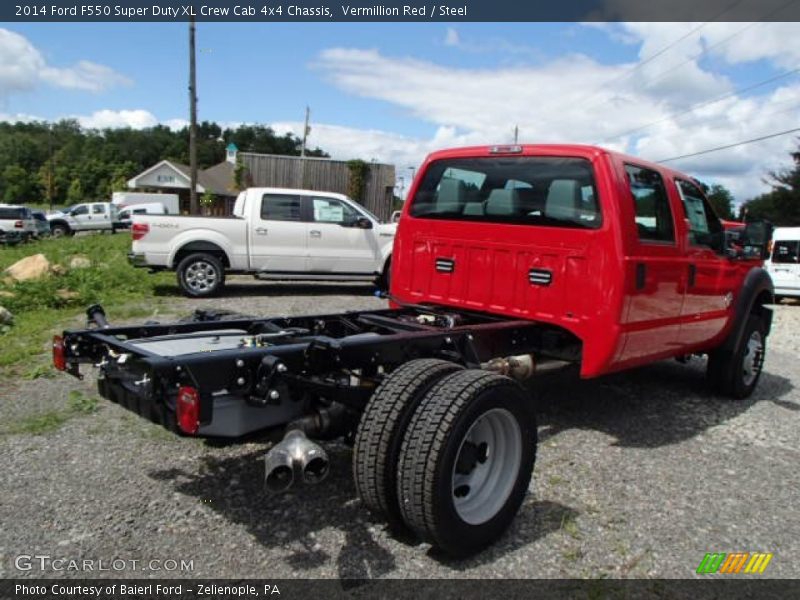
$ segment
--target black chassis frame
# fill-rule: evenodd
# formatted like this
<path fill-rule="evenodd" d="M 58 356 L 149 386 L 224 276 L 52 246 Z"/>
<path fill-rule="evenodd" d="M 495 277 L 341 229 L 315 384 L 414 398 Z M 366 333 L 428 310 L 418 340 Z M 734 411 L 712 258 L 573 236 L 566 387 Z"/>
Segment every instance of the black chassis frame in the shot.
<path fill-rule="evenodd" d="M 493 358 L 525 354 L 578 363 L 581 353 L 581 341 L 565 330 L 545 324 L 433 305 L 407 305 L 397 308 L 326 315 L 270 318 L 213 318 L 166 324 L 150 323 L 138 326 L 104 327 L 64 332 L 64 350 L 68 374 L 81 378 L 79 364 L 91 364 L 100 368 L 99 389 L 102 395 L 167 426 L 166 410 L 173 410 L 179 387 L 194 386 L 200 396 L 200 424 L 209 424 L 213 417 L 213 395 L 221 390 L 242 397 L 252 404 L 267 407 L 275 403 L 268 394 L 280 389 L 280 397 L 307 394 L 341 404 L 360 413 L 384 374 L 415 358 L 443 358 L 474 369 Z M 245 329 L 252 342 L 266 340 L 263 345 L 238 348 L 188 354 L 173 357 L 154 354 L 132 344 L 130 340 L 168 336 L 174 338 L 222 329 Z"/>

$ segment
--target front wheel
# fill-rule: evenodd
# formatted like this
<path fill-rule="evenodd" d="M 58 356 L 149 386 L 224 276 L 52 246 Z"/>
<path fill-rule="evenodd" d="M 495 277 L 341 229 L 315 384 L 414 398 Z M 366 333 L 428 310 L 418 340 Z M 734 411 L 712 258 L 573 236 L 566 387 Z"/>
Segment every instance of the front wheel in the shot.
<path fill-rule="evenodd" d="M 422 538 L 454 557 L 464 557 L 479 551 L 500 537 L 514 518 L 527 492 L 535 460 L 537 433 L 530 398 L 518 383 L 506 377 L 478 370 L 457 371 L 444 378 L 430 390 L 416 411 L 404 437 L 398 468 L 398 498 L 404 522 Z"/>
<path fill-rule="evenodd" d="M 766 351 L 766 325 L 760 316 L 751 314 L 748 319 L 740 341 L 736 349 L 732 352 L 716 351 L 710 353 L 708 361 L 707 375 L 712 388 L 719 393 L 737 399 L 742 399 L 751 395 L 756 386 L 762 370 Z"/>
<path fill-rule="evenodd" d="M 56 238 L 63 237 L 70 235 L 71 231 L 67 225 L 63 224 L 56 224 L 51 227 L 51 232 L 52 236 Z"/>
<path fill-rule="evenodd" d="M 177 268 L 177 282 L 186 296 L 198 298 L 212 296 L 220 291 L 224 285 L 225 272 L 220 260 L 213 255 L 202 253 L 197 253 L 188 256 L 181 261 Z"/>

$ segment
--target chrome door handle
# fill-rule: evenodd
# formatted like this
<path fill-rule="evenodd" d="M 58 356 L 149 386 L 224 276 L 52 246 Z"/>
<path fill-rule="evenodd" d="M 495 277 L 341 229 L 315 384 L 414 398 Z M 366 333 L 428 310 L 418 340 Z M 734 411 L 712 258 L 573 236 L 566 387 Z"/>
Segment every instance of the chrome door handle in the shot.
<path fill-rule="evenodd" d="M 255 232 L 260 235 L 267 235 L 268 231 L 267 228 L 264 228 L 260 227 L 255 229 Z"/>
<path fill-rule="evenodd" d="M 315 237 L 317 238 L 321 237 L 321 231 L 319 230 L 311 230 L 309 233 L 311 237 Z"/>

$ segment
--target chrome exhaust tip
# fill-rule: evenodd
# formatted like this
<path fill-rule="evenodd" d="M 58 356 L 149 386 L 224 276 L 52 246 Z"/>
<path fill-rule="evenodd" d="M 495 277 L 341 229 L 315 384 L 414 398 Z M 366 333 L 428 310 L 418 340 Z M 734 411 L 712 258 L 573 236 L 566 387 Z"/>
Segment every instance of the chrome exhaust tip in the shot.
<path fill-rule="evenodd" d="M 294 429 L 286 433 L 283 440 L 267 452 L 265 456 L 265 488 L 267 492 L 273 494 L 285 492 L 294 484 L 295 480 L 308 484 L 317 484 L 326 478 L 329 472 L 329 460 L 326 452 L 322 447 L 308 439 L 303 431 Z"/>

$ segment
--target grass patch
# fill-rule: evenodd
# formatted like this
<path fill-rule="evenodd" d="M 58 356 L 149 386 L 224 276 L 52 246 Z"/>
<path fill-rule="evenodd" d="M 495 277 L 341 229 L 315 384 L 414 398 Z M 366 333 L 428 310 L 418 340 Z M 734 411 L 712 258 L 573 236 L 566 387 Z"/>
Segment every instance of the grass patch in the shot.
<path fill-rule="evenodd" d="M 127 253 L 130 248 L 130 235 L 121 233 L 116 235 L 101 234 L 42 240 L 7 248 L 0 248 L 0 273 L 24 257 L 41 253 L 56 267 L 56 273 L 34 281 L 14 282 L 0 274 L 0 290 L 7 293 L 0 295 L 0 304 L 14 313 L 14 324 L 0 332 L 0 368 L 16 364 L 48 351 L 50 338 L 92 304 L 101 303 L 108 311 L 111 318 L 129 318 L 151 315 L 154 308 L 153 296 L 156 286 L 170 285 L 173 274 L 167 273 L 153 275 L 142 269 L 135 269 L 127 263 Z M 91 267 L 80 269 L 69 269 L 70 260 L 78 254 L 91 260 Z"/>
<path fill-rule="evenodd" d="M 97 397 L 91 396 L 87 396 L 81 392 L 73 390 L 69 392 L 68 399 L 68 407 L 71 412 L 78 414 L 91 414 L 97 412 L 98 408 L 98 401 Z"/>
<path fill-rule="evenodd" d="M 570 549 L 563 552 L 562 551 L 562 555 L 564 559 L 570 562 L 576 562 L 583 558 L 584 554 L 580 547 L 575 549 Z"/>
<path fill-rule="evenodd" d="M 12 434 L 18 434 L 41 435 L 57 430 L 71 417 L 63 411 L 49 411 L 36 415 L 32 415 L 11 423 L 6 432 Z"/>
<path fill-rule="evenodd" d="M 578 525 L 576 520 L 573 516 L 569 515 L 565 515 L 562 519 L 560 528 L 574 539 L 580 539 L 580 533 Z"/>
<path fill-rule="evenodd" d="M 48 364 L 41 364 L 33 367 L 24 373 L 23 377 L 27 380 L 35 380 L 43 378 L 49 379 L 55 377 L 55 370 Z"/>

